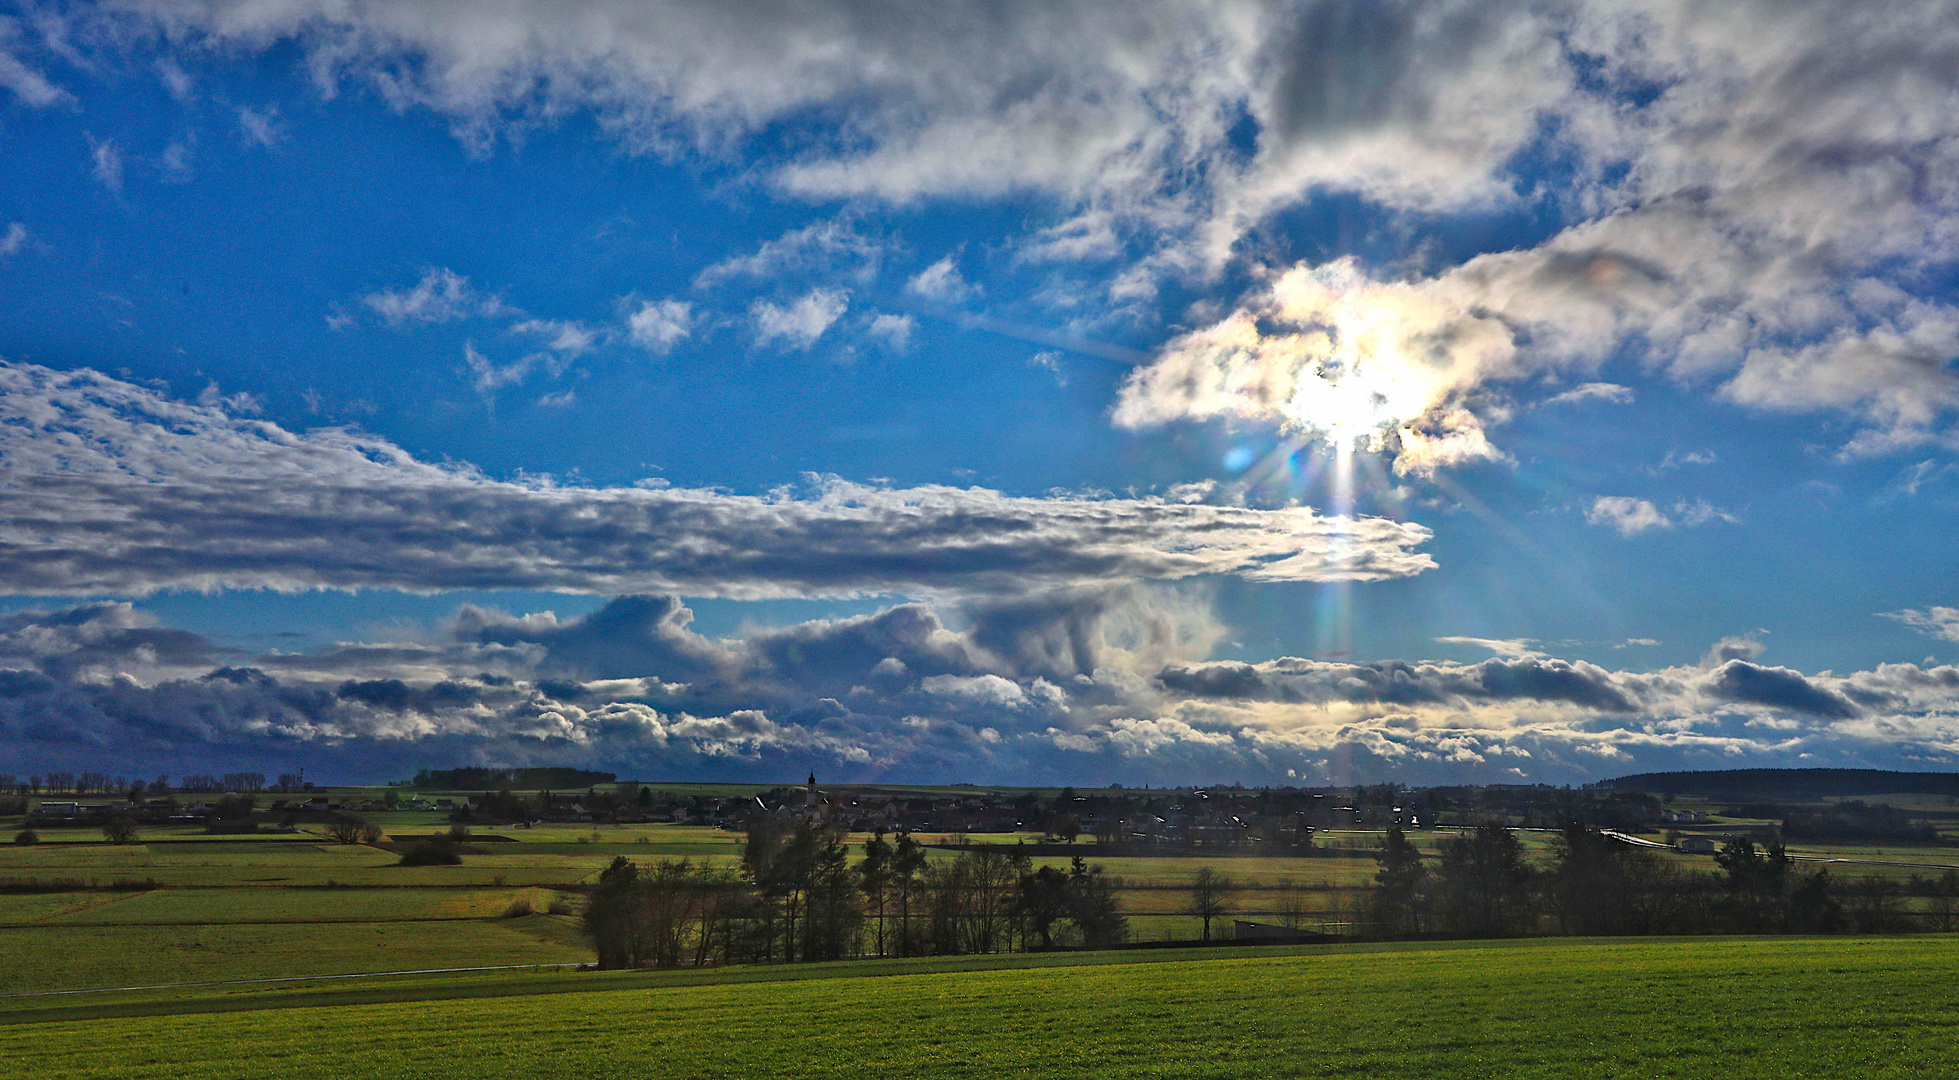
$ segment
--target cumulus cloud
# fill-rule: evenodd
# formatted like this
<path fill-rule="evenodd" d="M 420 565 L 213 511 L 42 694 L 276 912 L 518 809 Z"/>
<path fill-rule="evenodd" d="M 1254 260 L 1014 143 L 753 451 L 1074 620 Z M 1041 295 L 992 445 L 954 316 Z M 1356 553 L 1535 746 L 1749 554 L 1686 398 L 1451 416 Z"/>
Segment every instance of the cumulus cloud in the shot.
<path fill-rule="evenodd" d="M 882 340 L 892 351 L 903 352 L 908 348 L 911 336 L 916 328 L 916 321 L 912 316 L 881 313 L 872 320 L 867 331 L 874 337 Z"/>
<path fill-rule="evenodd" d="M 978 288 L 965 280 L 960 273 L 954 256 L 948 255 L 910 278 L 906 285 L 906 292 L 943 304 L 954 305 L 962 304 L 978 295 Z"/>
<path fill-rule="evenodd" d="M 23 223 L 13 222 L 8 225 L 4 235 L 0 235 L 0 257 L 12 256 L 22 250 L 27 243 L 28 233 Z"/>
<path fill-rule="evenodd" d="M 1648 500 L 1622 496 L 1602 496 L 1596 498 L 1586 514 L 1587 521 L 1592 524 L 1609 526 L 1627 538 L 1654 529 L 1672 529 L 1675 523 Z"/>
<path fill-rule="evenodd" d="M 693 304 L 685 301 L 667 299 L 658 301 L 643 301 L 627 317 L 628 334 L 633 343 L 652 353 L 665 353 L 691 335 L 694 322 Z"/>
<path fill-rule="evenodd" d="M 918 592 L 1010 593 L 1073 585 L 1230 574 L 1253 580 L 1374 580 L 1420 573 L 1435 564 L 1416 548 L 1430 536 L 1421 526 L 1371 518 L 1327 518 L 1305 508 L 1262 510 L 1152 498 L 1018 497 L 987 490 L 930 486 L 892 490 L 818 478 L 804 491 L 750 496 L 671 488 L 584 488 L 492 480 L 465 468 L 425 464 L 385 441 L 340 429 L 297 433 L 88 371 L 64 373 L 27 364 L 0 366 L 0 481 L 10 508 L 0 528 L 0 580 L 14 593 L 141 594 L 163 588 L 528 588 L 605 593 L 664 591 L 737 597 Z M 486 360 L 483 378 L 504 379 Z"/>
<path fill-rule="evenodd" d="M 800 350 L 812 347 L 847 310 L 849 293 L 843 290 L 818 288 L 786 306 L 760 299 L 751 306 L 751 315 L 754 319 L 757 345 L 765 345 L 780 342 L 792 349 Z"/>

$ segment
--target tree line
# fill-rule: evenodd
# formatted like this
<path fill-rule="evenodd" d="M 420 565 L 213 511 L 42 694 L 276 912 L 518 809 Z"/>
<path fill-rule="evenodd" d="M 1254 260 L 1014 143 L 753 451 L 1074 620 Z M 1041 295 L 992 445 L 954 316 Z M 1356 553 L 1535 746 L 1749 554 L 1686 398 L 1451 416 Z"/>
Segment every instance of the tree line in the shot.
<path fill-rule="evenodd" d="M 947 860 L 927 860 L 924 846 L 909 834 L 878 831 L 853 852 L 842 829 L 815 820 L 769 815 L 748 824 L 739 868 L 667 859 L 644 868 L 621 855 L 599 876 L 582 916 L 603 968 L 662 967 L 716 963 L 825 961 L 860 956 L 922 956 L 1046 949 L 1067 945 L 1114 945 L 1127 939 L 1127 921 L 1118 899 L 1119 880 L 1076 858 L 1070 868 L 1034 867 L 1029 857 L 1010 848 L 966 850 Z"/>
<path fill-rule="evenodd" d="M 1583 824 L 1570 824 L 1556 837 L 1549 867 L 1531 866 L 1513 832 L 1497 824 L 1443 842 L 1438 859 L 1426 860 L 1398 827 L 1387 832 L 1363 920 L 1375 935 L 1390 938 L 1423 936 L 1488 937 L 1538 934 L 1605 935 L 1760 933 L 1898 932 L 1921 928 L 1950 931 L 1959 923 L 1959 872 L 1899 882 L 1874 876 L 1840 881 L 1825 868 L 1803 869 L 1777 841 L 1760 848 L 1746 836 L 1733 839 L 1715 856 L 1716 873 L 1685 869 L 1654 851 L 1628 845 Z M 1908 911 L 1904 899 L 1908 894 L 1928 898 L 1922 912 Z"/>

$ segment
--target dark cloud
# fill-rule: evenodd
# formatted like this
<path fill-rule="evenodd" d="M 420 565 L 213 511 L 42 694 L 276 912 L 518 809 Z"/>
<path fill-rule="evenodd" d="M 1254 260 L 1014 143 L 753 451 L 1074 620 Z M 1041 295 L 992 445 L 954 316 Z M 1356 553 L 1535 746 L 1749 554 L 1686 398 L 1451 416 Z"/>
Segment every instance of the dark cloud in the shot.
<path fill-rule="evenodd" d="M 1787 668 L 1762 666 L 1743 660 L 1730 660 L 1714 671 L 1709 681 L 1709 689 L 1716 696 L 1724 700 L 1788 710 L 1823 718 L 1844 719 L 1859 715 L 1857 706 L 1838 693 L 1815 684 L 1799 672 Z"/>
<path fill-rule="evenodd" d="M 1165 667 L 1156 678 L 1167 690 L 1202 697 L 1302 703 L 1337 701 L 1416 705 L 1453 701 L 1504 701 L 1520 699 L 1566 703 L 1609 712 L 1626 712 L 1636 707 L 1633 697 L 1615 682 L 1613 674 L 1593 665 L 1546 658 L 1494 659 L 1471 665 L 1390 661 L 1344 664 L 1286 658 L 1259 664 L 1236 662 Z"/>

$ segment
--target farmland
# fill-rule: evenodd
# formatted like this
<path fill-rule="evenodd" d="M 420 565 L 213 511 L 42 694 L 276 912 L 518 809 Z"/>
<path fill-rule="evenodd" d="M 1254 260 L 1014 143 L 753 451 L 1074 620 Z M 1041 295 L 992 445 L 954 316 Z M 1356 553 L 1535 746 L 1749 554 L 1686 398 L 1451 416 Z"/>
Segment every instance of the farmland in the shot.
<path fill-rule="evenodd" d="M 0 992 L 25 993 L 136 985 L 496 965 L 545 965 L 590 961 L 593 954 L 575 918 L 582 891 L 616 855 L 647 864 L 671 858 L 732 867 L 740 858 L 738 831 L 676 824 L 544 824 L 531 828 L 483 829 L 466 844 L 461 865 L 404 867 L 386 846 L 332 843 L 316 830 L 284 835 L 212 836 L 192 825 L 150 829 L 133 845 L 106 844 L 99 829 L 47 827 L 36 846 L 0 846 L 0 883 L 31 884 L 39 890 L 0 894 Z M 1229 906 L 1237 917 L 1341 933 L 1373 879 L 1379 830 L 1324 831 L 1313 854 L 1270 857 L 1188 853 L 1145 855 L 1101 847 L 1087 838 L 1070 847 L 1123 881 L 1119 894 L 1133 942 L 1197 938 L 1202 923 L 1187 913 L 1189 887 L 1200 869 L 1227 876 L 1238 886 Z M 1854 860 L 1828 865 L 1839 879 L 1934 876 L 1956 860 L 1949 849 L 1926 845 L 1821 841 L 1791 848 L 1800 856 Z M 403 811 L 378 817 L 392 837 L 429 836 L 449 827 L 446 816 L 434 812 Z M 1535 862 L 1550 857 L 1549 833 L 1520 832 L 1524 849 Z M 1431 856 L 1453 832 L 1414 831 L 1410 838 Z M 990 845 L 1038 841 L 1039 833 L 975 835 Z M 1031 864 L 1066 869 L 1071 858 L 1049 846 Z M 1681 866 L 1708 868 L 1707 857 L 1667 856 Z M 927 833 L 920 838 L 932 844 L 968 838 Z M 931 860 L 949 860 L 954 852 L 933 847 Z"/>
<path fill-rule="evenodd" d="M 1959 938 L 1707 939 L 1549 941 L 1292 949 L 1257 956 L 1111 953 L 646 973 L 409 980 L 354 990 L 150 1001 L 151 1015 L 90 1023 L 114 1006 L 69 1006 L 66 1020 L 35 1013 L 0 1016 L 0 1055 L 18 1075 L 79 1080 L 165 1072 L 176 1077 L 525 1077 L 561 1073 L 593 1077 L 781 1076 L 1434 1077 L 1903 1077 L 1932 1075 L 1959 1050 L 1959 1012 L 1940 990 L 1959 975 Z"/>

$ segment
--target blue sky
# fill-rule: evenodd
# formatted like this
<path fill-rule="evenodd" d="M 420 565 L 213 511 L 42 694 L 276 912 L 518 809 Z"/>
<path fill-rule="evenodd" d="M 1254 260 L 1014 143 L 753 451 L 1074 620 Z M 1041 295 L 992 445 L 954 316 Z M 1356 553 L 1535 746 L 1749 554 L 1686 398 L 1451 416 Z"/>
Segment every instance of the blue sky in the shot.
<path fill-rule="evenodd" d="M 1949 74 L 1959 35 L 1952 5 L 1446 4 L 866 4 L 286 4 L 133 2 L 0 8 L 0 771 L 311 769 L 353 781 L 452 764 L 577 763 L 640 776 L 1083 782 L 1583 781 L 1647 769 L 1775 764 L 1950 768 L 1959 749 L 1959 557 L 1954 553 L 1959 121 Z"/>

